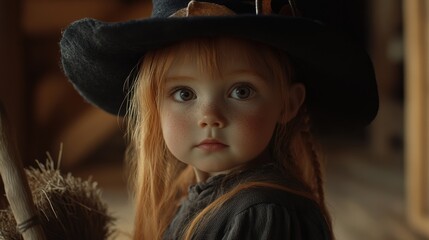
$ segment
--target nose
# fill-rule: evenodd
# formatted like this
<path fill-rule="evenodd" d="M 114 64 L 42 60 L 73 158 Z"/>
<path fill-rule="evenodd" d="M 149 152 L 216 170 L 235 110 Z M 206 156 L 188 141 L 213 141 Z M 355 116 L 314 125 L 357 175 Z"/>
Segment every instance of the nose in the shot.
<path fill-rule="evenodd" d="M 216 106 L 212 104 L 211 105 L 207 105 L 202 107 L 202 113 L 200 116 L 200 120 L 198 121 L 198 125 L 202 128 L 211 127 L 220 128 L 224 128 L 226 125 L 226 119 L 222 111 L 222 106 Z"/>

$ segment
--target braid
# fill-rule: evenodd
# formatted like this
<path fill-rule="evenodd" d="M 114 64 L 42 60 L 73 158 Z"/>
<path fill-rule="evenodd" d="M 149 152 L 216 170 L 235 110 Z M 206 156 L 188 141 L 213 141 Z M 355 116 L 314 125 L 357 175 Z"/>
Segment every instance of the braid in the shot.
<path fill-rule="evenodd" d="M 322 175 L 320 160 L 318 154 L 319 151 L 316 149 L 316 145 L 310 130 L 310 119 L 307 115 L 304 119 L 304 127 L 302 133 L 306 142 L 309 155 L 309 159 L 311 163 L 313 170 L 314 176 L 313 174 L 315 185 L 315 189 L 313 189 L 317 192 L 317 196 L 321 205 L 324 205 L 325 200 L 324 202 L 323 173 Z"/>
<path fill-rule="evenodd" d="M 325 220 L 330 230 L 331 239 L 334 239 L 332 228 L 332 222 L 331 217 L 327 209 L 325 201 L 325 197 L 323 183 L 324 185 L 323 177 L 320 160 L 318 153 L 319 146 L 315 142 L 310 130 L 310 125 L 311 127 L 309 115 L 305 113 L 304 122 L 304 127 L 302 132 L 303 138 L 304 136 L 306 142 L 309 155 L 309 160 L 311 163 L 313 171 L 313 175 L 314 183 L 312 186 L 313 190 L 317 193 L 317 198 L 320 206 L 324 214 Z"/>

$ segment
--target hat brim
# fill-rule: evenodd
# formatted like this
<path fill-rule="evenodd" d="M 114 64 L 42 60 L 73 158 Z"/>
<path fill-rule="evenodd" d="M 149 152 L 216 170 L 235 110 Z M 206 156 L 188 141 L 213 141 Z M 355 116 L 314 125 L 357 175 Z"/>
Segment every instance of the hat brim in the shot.
<path fill-rule="evenodd" d="M 182 40 L 197 37 L 232 36 L 262 42 L 286 51 L 290 57 L 298 62 L 300 66 L 304 66 L 307 77 L 303 78 L 308 92 L 308 105 L 317 122 L 346 125 L 366 125 L 374 119 L 378 109 L 378 97 L 375 76 L 371 61 L 367 53 L 348 38 L 329 29 L 321 23 L 302 18 L 274 16 L 244 15 L 225 17 L 152 18 L 118 23 L 107 23 L 91 19 L 84 19 L 73 23 L 64 32 L 60 43 L 63 69 L 68 78 L 79 92 L 90 102 L 110 113 L 118 115 L 125 115 L 128 90 L 125 81 L 142 56 L 148 51 Z"/>

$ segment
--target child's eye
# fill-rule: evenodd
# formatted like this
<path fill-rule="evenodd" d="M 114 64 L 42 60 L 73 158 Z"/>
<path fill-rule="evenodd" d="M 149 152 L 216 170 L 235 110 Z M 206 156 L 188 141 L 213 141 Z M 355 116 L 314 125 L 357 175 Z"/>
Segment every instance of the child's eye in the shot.
<path fill-rule="evenodd" d="M 231 97 L 235 99 L 242 100 L 248 99 L 249 98 L 253 96 L 255 92 L 253 88 L 249 86 L 243 85 L 234 88 L 231 93 Z"/>
<path fill-rule="evenodd" d="M 195 95 L 193 91 L 189 89 L 185 88 L 181 88 L 175 91 L 174 91 L 172 95 L 174 100 L 181 102 L 189 101 L 195 99 L 196 96 Z"/>

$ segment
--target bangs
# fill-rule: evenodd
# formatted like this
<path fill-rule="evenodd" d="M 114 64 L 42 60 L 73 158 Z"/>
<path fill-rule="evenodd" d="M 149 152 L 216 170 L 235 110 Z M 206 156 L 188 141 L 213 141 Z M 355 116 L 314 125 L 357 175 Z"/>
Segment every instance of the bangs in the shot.
<path fill-rule="evenodd" d="M 286 54 L 278 50 L 264 44 L 236 38 L 198 38 L 181 42 L 163 49 L 156 51 L 156 55 L 159 55 L 158 60 L 164 61 L 168 59 L 169 64 L 155 63 L 155 65 L 160 66 L 164 65 L 163 73 L 167 72 L 174 61 L 191 61 L 196 63 L 200 71 L 205 72 L 215 78 L 220 76 L 225 63 L 221 60 L 227 58 L 235 59 L 238 61 L 244 61 L 254 68 L 260 75 L 272 79 L 280 80 L 278 74 L 287 71 L 288 67 L 285 60 Z"/>

